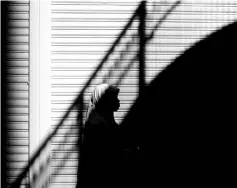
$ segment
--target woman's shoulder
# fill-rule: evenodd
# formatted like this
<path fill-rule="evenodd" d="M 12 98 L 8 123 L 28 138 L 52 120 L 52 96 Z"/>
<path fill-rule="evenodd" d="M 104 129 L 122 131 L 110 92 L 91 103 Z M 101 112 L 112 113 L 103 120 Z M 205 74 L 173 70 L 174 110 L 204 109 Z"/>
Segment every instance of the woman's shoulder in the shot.
<path fill-rule="evenodd" d="M 100 115 L 97 113 L 92 113 L 86 123 L 85 126 L 96 127 L 101 128 L 106 127 L 108 123 L 105 118 L 104 118 Z"/>

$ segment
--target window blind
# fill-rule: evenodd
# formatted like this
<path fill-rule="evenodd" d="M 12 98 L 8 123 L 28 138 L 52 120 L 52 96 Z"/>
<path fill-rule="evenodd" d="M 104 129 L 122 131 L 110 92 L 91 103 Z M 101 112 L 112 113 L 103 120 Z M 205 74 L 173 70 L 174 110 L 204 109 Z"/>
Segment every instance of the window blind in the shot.
<path fill-rule="evenodd" d="M 51 38 L 51 108 L 52 128 L 53 130 L 77 95 L 81 91 L 101 60 L 107 52 L 134 12 L 139 2 L 140 1 L 128 1 L 51 1 L 51 13 L 52 17 Z M 201 40 L 211 33 L 232 22 L 236 19 L 236 13 L 237 5 L 234 0 L 228 1 L 209 0 L 183 1 L 165 0 L 167 1 L 147 1 L 146 29 L 147 40 L 146 49 L 145 79 L 147 84 L 165 68 L 172 61 L 195 43 Z M 131 26 L 108 59 L 106 63 L 88 88 L 85 92 L 85 112 L 92 92 L 95 86 L 102 82 L 106 82 L 114 84 L 120 81 L 118 85 L 121 91 L 119 97 L 121 104 L 119 111 L 115 115 L 116 122 L 120 123 L 126 115 L 138 95 L 139 66 L 137 57 L 139 40 L 138 35 L 139 20 L 135 19 Z M 65 126 L 61 129 L 60 134 L 55 135 L 52 144 L 52 158 L 51 168 L 56 171 L 51 174 L 51 187 L 71 187 L 75 186 L 77 179 L 77 168 L 78 154 L 76 149 L 70 149 L 75 143 L 77 136 L 77 124 L 73 128 L 70 126 Z M 69 150 L 72 154 L 68 157 L 66 162 L 61 165 L 66 156 Z M 72 121 L 76 122 L 76 109 L 74 114 L 71 118 Z M 60 173 L 56 173 L 57 169 L 61 169 Z M 65 133 L 68 137 L 65 141 Z"/>
<path fill-rule="evenodd" d="M 4 133 L 5 143 L 4 147 L 5 153 L 4 157 L 5 175 L 5 180 L 6 187 L 16 179 L 28 161 L 29 157 L 29 85 L 29 1 L 10 1 L 6 2 L 2 2 L 2 9 L 4 16 L 3 26 L 5 31 L 4 36 L 4 47 L 5 54 L 1 54 L 5 57 L 3 62 L 4 72 L 4 90 L 5 96 Z M 28 184 L 27 178 L 23 184 Z"/>

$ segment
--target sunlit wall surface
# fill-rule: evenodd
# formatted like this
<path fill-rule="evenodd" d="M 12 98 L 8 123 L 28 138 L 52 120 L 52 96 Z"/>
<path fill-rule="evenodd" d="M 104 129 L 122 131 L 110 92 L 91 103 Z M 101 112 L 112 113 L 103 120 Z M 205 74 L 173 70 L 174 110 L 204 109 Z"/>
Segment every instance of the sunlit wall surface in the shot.
<path fill-rule="evenodd" d="M 104 1 L 97 0 L 89 1 L 76 0 L 68 1 L 55 1 L 51 0 L 51 35 L 47 37 L 51 38 L 51 91 L 46 91 L 51 93 L 51 112 L 50 116 L 52 121 L 51 130 L 55 129 L 60 121 L 95 70 L 134 13 L 140 1 L 136 0 Z M 145 77 L 147 85 L 171 62 L 194 44 L 222 27 L 235 21 L 237 17 L 237 2 L 233 0 L 186 0 L 181 1 L 169 0 L 148 0 L 146 8 L 147 12 L 146 16 Z M 8 22 L 7 57 L 5 63 L 7 72 L 6 79 L 8 83 L 6 106 L 6 156 L 6 182 L 11 182 L 22 169 L 23 164 L 27 162 L 29 157 L 28 149 L 29 145 L 29 131 L 28 120 L 30 111 L 28 110 L 29 84 L 29 47 L 29 31 L 29 1 L 9 2 L 8 14 L 9 16 Z M 136 17 L 110 55 L 98 73 L 84 93 L 84 118 L 88 102 L 94 87 L 101 82 L 106 82 L 117 85 L 120 89 L 119 97 L 121 104 L 119 111 L 115 115 L 116 120 L 119 124 L 126 115 L 139 93 L 139 63 L 138 59 L 139 49 L 139 17 Z M 51 177 L 41 178 L 45 173 L 38 174 L 38 179 L 46 179 L 51 187 L 75 187 L 77 180 L 78 151 L 76 144 L 78 137 L 77 133 L 78 129 L 77 114 L 78 109 L 73 108 L 68 117 L 50 142 L 50 149 L 46 155 L 51 160 L 47 164 L 50 168 L 49 173 Z"/>
<path fill-rule="evenodd" d="M 85 84 L 103 58 L 108 52 L 113 43 L 133 14 L 137 6 L 140 1 L 129 1 L 69 1 L 51 1 L 52 8 L 51 12 L 52 18 L 51 37 L 52 57 L 51 62 L 52 68 L 51 81 L 51 115 L 53 122 L 53 129 L 77 95 L 83 88 Z M 237 18 L 236 3 L 234 0 L 230 1 L 207 0 L 183 1 L 167 0 L 159 1 L 147 1 L 146 28 L 146 50 L 145 79 L 147 85 L 162 70 L 177 57 L 196 42 L 201 40 L 211 33 L 232 22 Z M 121 90 L 119 97 L 121 104 L 120 108 L 115 117 L 117 122 L 121 122 L 137 97 L 139 90 L 138 86 L 139 80 L 139 62 L 137 56 L 139 52 L 139 20 L 137 17 L 128 29 L 106 61 L 91 84 L 85 91 L 84 99 L 85 105 L 85 112 L 92 92 L 95 86 L 100 83 L 105 82 L 117 85 Z M 72 185 L 76 180 L 75 157 L 69 159 L 64 171 L 51 182 L 53 186 Z M 59 156 L 68 151 L 64 150 L 52 160 L 57 167 L 56 162 L 61 161 Z M 53 144 L 60 144 L 57 140 L 61 137 L 58 135 Z"/>
<path fill-rule="evenodd" d="M 134 12 L 139 2 L 135 1 L 92 1 L 88 2 L 84 1 L 52 1 L 52 18 L 51 37 L 52 41 L 51 45 L 52 53 L 51 59 L 52 71 L 51 77 L 52 81 L 51 87 L 52 105 L 52 118 L 55 124 L 70 104 L 92 74 L 115 40 Z M 235 11 L 236 7 L 235 1 L 200 0 L 194 1 L 181 1 L 177 6 L 173 7 L 178 1 L 170 0 L 154 1 L 147 1 L 146 32 L 148 38 L 146 48 L 146 83 L 148 84 L 163 68 L 195 43 L 216 30 L 234 21 L 236 17 Z M 95 85 L 104 81 L 114 84 L 121 78 L 128 65 L 131 64 L 130 68 L 118 85 L 121 89 L 120 98 L 122 104 L 120 110 L 116 114 L 117 121 L 121 122 L 137 95 L 138 61 L 133 61 L 133 57 L 139 52 L 138 23 L 138 18 L 128 30 L 109 58 L 106 65 L 94 82 L 87 94 L 85 99 L 87 103 L 92 90 Z"/>
<path fill-rule="evenodd" d="M 108 52 L 120 33 L 123 31 L 124 27 L 130 19 L 137 8 L 139 1 L 122 2 L 98 1 L 52 1 L 52 6 L 51 13 L 52 17 L 51 36 L 51 68 L 51 115 L 53 124 L 52 127 L 54 129 L 77 95 L 84 88 L 86 83 Z M 139 17 L 136 17 L 115 48 L 96 75 L 89 86 L 84 92 L 84 103 L 85 103 L 83 116 L 85 119 L 85 112 L 92 92 L 95 86 L 100 83 L 105 82 L 116 85 L 120 88 L 120 93 L 119 97 L 121 102 L 120 110 L 116 114 L 116 119 L 119 123 L 134 100 L 138 93 L 138 79 L 139 65 L 138 61 L 139 43 L 138 31 L 139 21 Z M 52 179 L 51 183 L 53 187 L 74 186 L 77 181 L 77 171 L 78 153 L 72 148 L 75 142 L 78 125 L 74 123 L 77 116 L 72 114 L 72 117 L 66 120 L 71 120 L 71 125 L 65 126 L 55 135 L 51 145 L 54 149 L 52 157 L 52 169 L 61 168 L 60 174 L 51 174 Z M 59 164 L 70 150 L 73 154 L 69 156 L 67 161 L 63 165 Z M 65 132 L 72 140 L 64 141 L 64 134 L 60 134 Z M 58 149 L 58 144 L 64 144 L 64 149 Z M 127 68 L 130 64 L 132 65 L 129 69 Z"/>

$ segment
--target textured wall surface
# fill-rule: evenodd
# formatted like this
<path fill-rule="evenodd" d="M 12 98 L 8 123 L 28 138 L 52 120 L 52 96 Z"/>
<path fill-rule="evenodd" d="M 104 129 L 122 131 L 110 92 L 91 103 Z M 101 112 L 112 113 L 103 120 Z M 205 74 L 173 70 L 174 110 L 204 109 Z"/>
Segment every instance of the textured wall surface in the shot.
<path fill-rule="evenodd" d="M 4 112 L 5 110 L 4 119 L 4 144 L 5 142 L 4 151 L 5 155 L 3 155 L 5 160 L 4 162 L 5 168 L 4 172 L 6 176 L 3 180 L 6 180 L 6 184 L 8 184 L 15 180 L 19 173 L 21 172 L 23 167 L 27 164 L 29 157 L 29 1 L 9 1 L 7 2 L 1 2 L 2 6 L 2 27 L 3 45 L 4 54 L 2 54 L 2 63 L 4 76 L 2 81 L 4 85 Z M 24 184 L 28 184 L 27 180 Z"/>

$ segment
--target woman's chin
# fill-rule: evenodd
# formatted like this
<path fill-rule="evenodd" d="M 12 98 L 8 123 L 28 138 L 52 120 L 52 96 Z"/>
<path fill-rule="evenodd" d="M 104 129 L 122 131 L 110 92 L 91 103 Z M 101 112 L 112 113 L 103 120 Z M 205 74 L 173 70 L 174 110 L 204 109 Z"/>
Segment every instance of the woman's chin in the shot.
<path fill-rule="evenodd" d="M 120 106 L 120 104 L 119 104 L 115 106 L 113 110 L 114 112 L 118 111 L 118 110 Z"/>

